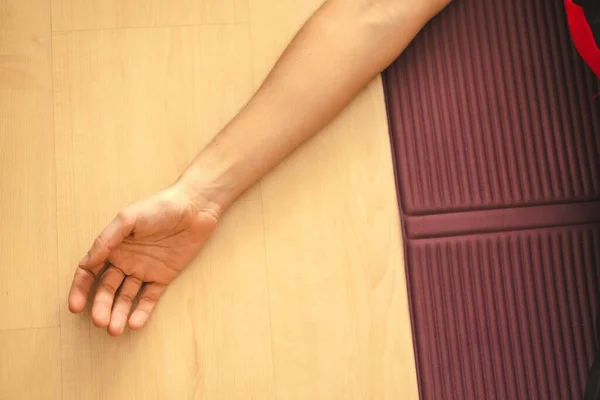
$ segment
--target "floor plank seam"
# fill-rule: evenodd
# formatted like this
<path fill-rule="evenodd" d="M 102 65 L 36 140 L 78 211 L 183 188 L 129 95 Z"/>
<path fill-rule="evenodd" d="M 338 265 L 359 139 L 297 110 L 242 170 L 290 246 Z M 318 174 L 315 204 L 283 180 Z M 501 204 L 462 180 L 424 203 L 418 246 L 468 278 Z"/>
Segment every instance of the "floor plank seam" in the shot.
<path fill-rule="evenodd" d="M 242 20 L 240 21 L 212 22 L 185 24 L 166 24 L 154 25 L 134 26 L 112 27 L 82 29 L 52 29 L 52 35 L 59 34 L 63 34 L 87 32 L 123 31 L 131 30 L 150 29 L 156 28 L 157 29 L 201 27 L 220 26 L 250 25 L 250 20 L 246 21 Z"/>
<path fill-rule="evenodd" d="M 30 331 L 35 330 L 48 330 L 53 329 L 60 328 L 60 324 L 56 324 L 58 325 L 42 326 L 27 327 L 19 328 L 14 328 L 0 329 L 0 334 L 6 332 Z"/>
<path fill-rule="evenodd" d="M 262 183 L 259 183 L 260 187 L 261 201 L 260 200 L 261 208 L 261 217 L 263 230 L 263 234 L 264 242 L 263 249 L 265 264 L 265 276 L 267 287 L 267 302 L 269 310 L 269 328 L 270 332 L 271 352 L 271 356 L 273 371 L 273 388 L 275 395 L 277 392 L 276 387 L 277 387 L 275 374 L 276 374 L 274 355 L 275 347 L 273 337 L 272 312 L 271 305 L 271 288 L 270 284 L 268 266 L 267 249 L 266 240 L 267 242 L 266 228 L 266 224 L 264 211 L 264 207 L 263 188 Z"/>
<path fill-rule="evenodd" d="M 58 177 L 57 150 L 56 118 L 55 103 L 55 66 L 54 55 L 53 14 L 52 10 L 53 4 L 53 0 L 49 0 L 50 13 L 49 17 L 50 21 L 49 31 L 50 35 L 50 75 L 52 98 L 52 124 L 51 122 L 52 131 L 54 156 L 55 184 L 55 237 L 56 254 L 57 294 L 58 320 L 59 354 L 58 361 L 60 364 L 60 398 L 64 400 L 64 387 L 63 383 L 64 371 L 64 364 L 62 358 L 62 331 L 60 318 L 60 291 L 60 254 L 58 229 L 59 223 L 59 215 L 58 211 L 59 197 Z"/>

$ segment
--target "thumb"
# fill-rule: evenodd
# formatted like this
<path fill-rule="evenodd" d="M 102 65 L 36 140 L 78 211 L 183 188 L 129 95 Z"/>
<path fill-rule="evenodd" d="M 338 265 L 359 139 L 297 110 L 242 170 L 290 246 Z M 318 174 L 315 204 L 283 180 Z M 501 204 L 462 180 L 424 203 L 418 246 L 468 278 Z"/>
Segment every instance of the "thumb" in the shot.
<path fill-rule="evenodd" d="M 125 238 L 129 236 L 135 227 L 136 215 L 126 210 L 119 213 L 113 220 L 97 237 L 88 252 L 79 263 L 79 266 L 84 269 L 89 269 L 105 262 L 108 258 L 112 250 L 122 242 Z"/>

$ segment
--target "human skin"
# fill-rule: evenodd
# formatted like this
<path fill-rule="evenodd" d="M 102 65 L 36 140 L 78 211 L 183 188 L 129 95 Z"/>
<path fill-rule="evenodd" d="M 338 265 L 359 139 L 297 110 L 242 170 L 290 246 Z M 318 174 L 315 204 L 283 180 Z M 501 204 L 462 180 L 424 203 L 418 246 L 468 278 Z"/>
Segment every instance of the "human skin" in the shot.
<path fill-rule="evenodd" d="M 193 260 L 217 225 L 220 217 L 241 194 L 277 165 L 288 155 L 327 124 L 379 73 L 401 54 L 426 23 L 448 5 L 452 0 L 328 0 L 316 11 L 295 36 L 257 92 L 240 112 L 193 161 L 173 185 L 150 197 L 124 208 L 98 236 L 76 269 L 68 299 L 70 310 L 75 313 L 83 312 L 94 281 L 98 283 L 92 307 L 92 319 L 96 326 L 107 329 L 110 335 L 121 335 L 128 323 L 130 329 L 138 329 L 145 325 L 158 301 L 168 286 Z M 138 302 L 132 313 L 132 307 L 136 298 Z"/>

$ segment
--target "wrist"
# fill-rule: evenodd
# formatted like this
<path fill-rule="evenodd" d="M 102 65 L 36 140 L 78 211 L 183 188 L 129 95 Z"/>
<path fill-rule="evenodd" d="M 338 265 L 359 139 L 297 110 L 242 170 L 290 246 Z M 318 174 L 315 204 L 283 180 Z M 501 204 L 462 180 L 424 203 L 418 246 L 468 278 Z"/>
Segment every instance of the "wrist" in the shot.
<path fill-rule="evenodd" d="M 204 154 L 199 156 L 183 173 L 175 183 L 174 186 L 187 197 L 199 211 L 205 211 L 211 213 L 217 218 L 221 216 L 231 203 L 233 203 L 239 194 L 238 185 L 235 184 L 236 180 L 232 178 L 232 173 L 225 158 L 214 160 L 212 162 L 210 157 Z"/>
<path fill-rule="evenodd" d="M 219 219 L 225 210 L 227 205 L 219 191 L 216 187 L 201 182 L 196 180 L 191 176 L 184 174 L 172 185 L 172 188 L 183 195 L 195 208 L 199 212 L 205 212 Z"/>

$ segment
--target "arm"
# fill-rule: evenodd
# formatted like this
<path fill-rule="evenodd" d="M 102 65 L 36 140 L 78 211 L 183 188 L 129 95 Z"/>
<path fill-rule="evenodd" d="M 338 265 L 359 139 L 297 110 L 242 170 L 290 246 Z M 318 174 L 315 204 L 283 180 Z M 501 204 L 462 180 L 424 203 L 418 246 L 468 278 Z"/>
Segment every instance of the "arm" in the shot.
<path fill-rule="evenodd" d="M 76 269 L 69 295 L 69 308 L 73 313 L 84 310 L 93 282 L 99 280 L 92 308 L 92 319 L 98 327 L 107 328 L 111 335 L 121 335 L 127 323 L 131 329 L 138 329 L 145 324 L 165 289 L 196 256 L 215 227 L 219 217 L 239 195 L 279 163 L 282 159 L 334 118 L 366 84 L 397 57 L 425 24 L 452 0 L 328 0 L 310 19 L 292 41 L 267 78 L 250 102 L 196 158 L 173 186 L 149 198 L 126 207 L 99 235 Z M 140 300 L 131 314 L 133 304 L 136 297 Z"/>
<path fill-rule="evenodd" d="M 399 55 L 424 25 L 451 0 L 332 0 L 325 3 L 303 27 L 285 51 L 263 84 L 250 102 L 194 161 L 178 182 L 191 189 L 196 202 L 203 207 L 207 207 L 218 215 L 246 189 L 263 176 L 303 142 L 316 133 L 335 117 L 355 96 L 359 91 Z"/>

